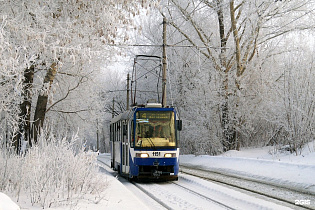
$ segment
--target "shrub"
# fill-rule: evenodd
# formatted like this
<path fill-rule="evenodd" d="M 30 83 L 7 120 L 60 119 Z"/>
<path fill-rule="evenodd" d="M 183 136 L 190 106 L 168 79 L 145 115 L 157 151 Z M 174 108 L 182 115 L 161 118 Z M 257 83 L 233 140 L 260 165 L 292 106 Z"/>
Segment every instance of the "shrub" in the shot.
<path fill-rule="evenodd" d="M 105 190 L 107 184 L 102 175 L 98 171 L 95 153 L 88 153 L 84 151 L 84 144 L 79 139 L 77 135 L 73 135 L 70 140 L 65 139 L 56 139 L 53 135 L 41 134 L 38 144 L 29 149 L 21 156 L 16 155 L 12 152 L 5 150 L 0 150 L 0 167 L 5 170 L 0 170 L 0 190 L 10 192 L 15 194 L 19 200 L 20 195 L 27 195 L 32 205 L 39 204 L 44 208 L 53 206 L 68 205 L 74 205 L 87 194 L 96 194 Z"/>

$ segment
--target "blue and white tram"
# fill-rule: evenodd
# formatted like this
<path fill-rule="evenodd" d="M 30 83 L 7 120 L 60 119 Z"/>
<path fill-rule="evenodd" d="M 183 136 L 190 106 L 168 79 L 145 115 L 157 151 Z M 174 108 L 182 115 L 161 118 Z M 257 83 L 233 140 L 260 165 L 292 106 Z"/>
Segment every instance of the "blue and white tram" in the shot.
<path fill-rule="evenodd" d="M 111 160 L 111 167 L 122 175 L 130 179 L 143 179 L 178 180 L 179 162 L 179 150 L 178 146 L 179 132 L 181 129 L 182 125 L 181 121 L 176 119 L 176 113 L 175 108 L 163 108 L 155 104 L 148 104 L 144 107 L 136 107 L 123 113 L 112 119 L 110 126 Z"/>

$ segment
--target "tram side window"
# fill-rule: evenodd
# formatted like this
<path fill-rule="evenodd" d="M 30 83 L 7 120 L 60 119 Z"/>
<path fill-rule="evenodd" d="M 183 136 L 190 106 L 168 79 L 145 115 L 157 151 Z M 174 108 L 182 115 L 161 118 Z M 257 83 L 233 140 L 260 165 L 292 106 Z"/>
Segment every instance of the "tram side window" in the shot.
<path fill-rule="evenodd" d="M 115 122 L 114 127 L 114 141 L 117 141 L 117 125 Z"/>
<path fill-rule="evenodd" d="M 112 124 L 110 124 L 110 141 L 113 141 L 113 135 L 112 137 L 113 133 L 112 128 Z"/>
<path fill-rule="evenodd" d="M 116 134 L 115 129 L 115 124 L 111 125 L 114 127 L 112 127 L 113 137 L 113 141 L 116 141 L 115 134 Z"/>
<path fill-rule="evenodd" d="M 120 124 L 121 126 L 121 122 L 118 122 L 118 140 L 120 143 L 121 139 L 121 129 L 119 128 L 121 128 Z"/>
<path fill-rule="evenodd" d="M 118 126 L 119 132 L 118 133 L 119 137 L 117 138 L 119 138 L 119 142 L 121 142 L 122 138 L 121 139 L 122 135 L 121 129 L 122 131 L 121 126 L 121 121 L 118 122 Z"/>
<path fill-rule="evenodd" d="M 133 136 L 134 130 L 134 124 L 132 120 L 131 125 L 131 133 L 130 137 L 131 145 L 132 149 L 134 146 L 134 134 Z"/>
<path fill-rule="evenodd" d="M 120 122 L 120 133 L 119 131 L 120 137 L 120 141 L 123 141 L 123 124 L 121 120 Z"/>
<path fill-rule="evenodd" d="M 116 141 L 119 141 L 119 126 L 117 122 L 116 125 L 116 139 L 117 137 Z"/>
<path fill-rule="evenodd" d="M 115 133 L 116 137 L 116 141 L 118 141 L 118 137 L 119 139 L 118 134 L 118 126 L 117 121 L 115 124 L 116 128 Z"/>
<path fill-rule="evenodd" d="M 121 141 L 121 135 L 120 122 L 117 122 L 115 123 L 116 129 L 115 128 L 116 133 L 115 131 L 116 138 L 115 136 L 116 140 L 117 141 Z"/>
<path fill-rule="evenodd" d="M 118 123 L 116 123 L 116 141 L 119 141 L 118 128 Z"/>

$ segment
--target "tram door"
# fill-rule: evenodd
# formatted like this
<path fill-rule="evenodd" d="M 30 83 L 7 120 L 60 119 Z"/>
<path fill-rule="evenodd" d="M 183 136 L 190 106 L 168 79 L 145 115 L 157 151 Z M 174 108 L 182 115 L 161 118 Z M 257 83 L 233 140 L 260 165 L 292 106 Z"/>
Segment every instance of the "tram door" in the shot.
<path fill-rule="evenodd" d="M 129 173 L 129 143 L 128 139 L 129 135 L 128 121 L 125 121 L 123 124 L 123 131 L 122 148 L 122 172 L 125 173 Z"/>

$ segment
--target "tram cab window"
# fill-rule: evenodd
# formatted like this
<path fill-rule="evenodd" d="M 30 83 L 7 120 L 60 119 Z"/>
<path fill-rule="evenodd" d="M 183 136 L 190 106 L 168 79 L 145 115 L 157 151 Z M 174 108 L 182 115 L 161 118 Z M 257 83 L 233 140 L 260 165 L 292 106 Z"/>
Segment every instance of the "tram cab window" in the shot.
<path fill-rule="evenodd" d="M 135 147 L 176 147 L 175 129 L 174 112 L 168 111 L 167 112 L 163 111 L 139 111 L 136 115 L 136 122 Z"/>

